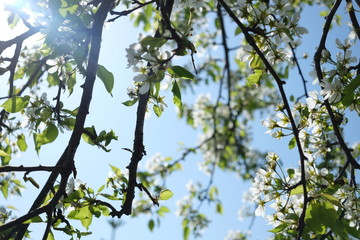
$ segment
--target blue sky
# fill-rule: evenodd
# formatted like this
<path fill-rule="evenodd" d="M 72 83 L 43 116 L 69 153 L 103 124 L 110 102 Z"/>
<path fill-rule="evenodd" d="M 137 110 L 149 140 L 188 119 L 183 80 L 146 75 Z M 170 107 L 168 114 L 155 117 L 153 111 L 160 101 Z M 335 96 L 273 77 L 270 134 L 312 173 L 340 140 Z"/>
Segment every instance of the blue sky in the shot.
<path fill-rule="evenodd" d="M 130 154 L 120 148 L 132 148 L 135 123 L 135 113 L 136 107 L 126 107 L 120 103 L 129 99 L 125 89 L 133 84 L 132 78 L 134 75 L 131 69 L 127 69 L 125 48 L 137 41 L 141 29 L 136 29 L 123 17 L 108 26 L 104 33 L 99 63 L 103 65 L 115 75 L 115 85 L 112 97 L 107 93 L 101 81 L 96 82 L 94 95 L 86 126 L 96 125 L 98 129 L 108 130 L 112 129 L 119 135 L 119 140 L 111 144 L 112 151 L 108 153 L 82 142 L 76 155 L 76 164 L 78 171 L 78 178 L 96 190 L 104 182 L 110 169 L 109 164 L 125 169 L 130 159 Z M 175 216 L 176 208 L 176 201 L 186 194 L 185 184 L 191 179 L 200 180 L 207 184 L 206 176 L 197 170 L 196 163 L 201 161 L 201 155 L 189 155 L 184 166 L 184 170 L 171 176 L 167 181 L 167 187 L 174 192 L 174 196 L 171 200 L 160 202 L 170 208 L 172 212 L 162 219 L 160 228 L 155 228 L 153 234 L 147 229 L 148 216 L 143 215 L 137 218 L 123 217 L 125 224 L 117 230 L 117 239 L 135 239 L 158 240 L 171 238 L 176 239 L 182 239 L 181 219 Z M 158 151 L 164 156 L 170 156 L 176 159 L 181 156 L 179 143 L 183 142 L 187 147 L 195 146 L 197 142 L 197 133 L 183 122 L 177 118 L 175 108 L 172 103 L 171 94 L 167 93 L 167 99 L 168 107 L 160 119 L 153 114 L 145 123 L 145 143 L 147 155 L 140 164 L 144 166 L 147 159 Z M 234 174 L 217 171 L 215 183 L 219 189 L 225 209 L 224 215 L 220 216 L 215 214 L 215 207 L 204 204 L 202 210 L 207 213 L 212 222 L 209 229 L 205 231 L 203 239 L 222 239 L 226 236 L 228 229 L 237 229 L 246 230 L 249 224 L 249 220 L 239 221 L 237 215 L 238 210 L 242 204 L 242 193 L 248 189 L 250 182 L 245 183 L 236 178 Z M 303 40 L 305 44 L 296 51 L 299 57 L 305 52 L 310 56 L 310 60 L 300 60 L 310 90 L 312 80 L 308 74 L 311 70 L 311 59 L 316 49 L 322 30 L 323 18 L 319 17 L 319 10 L 309 9 L 302 18 L 302 25 L 308 29 L 310 34 L 304 36 Z M 62 135 L 52 144 L 43 146 L 38 157 L 30 145 L 28 153 L 23 153 L 20 159 L 12 161 L 12 165 L 53 165 L 61 154 L 69 138 L 69 133 Z M 254 123 L 254 146 L 266 151 L 273 151 L 278 153 L 282 159 L 286 159 L 286 165 L 297 162 L 297 152 L 287 150 L 287 139 L 280 141 L 273 139 L 264 133 L 266 129 L 261 126 L 259 118 Z M 24 184 L 28 187 L 23 194 L 23 198 L 15 198 L 5 202 L 19 208 L 19 212 L 14 211 L 15 216 L 27 211 L 38 191 L 30 184 Z M 93 234 L 83 239 L 99 239 L 110 240 L 111 228 L 106 221 L 111 218 L 102 217 L 98 219 L 94 218 L 93 223 L 90 227 Z M 272 228 L 261 219 L 256 218 L 252 231 L 252 239 L 262 239 L 271 235 L 265 231 Z M 298 87 L 301 83 L 296 70 L 293 70 L 289 82 L 285 87 L 296 96 L 301 95 L 304 91 Z M 359 140 L 352 129 L 358 129 L 359 120 L 351 117 L 346 137 L 347 142 Z M 78 89 L 66 100 L 75 108 L 82 91 Z M 40 239 L 44 225 L 33 226 L 33 239 Z M 47 174 L 30 174 L 35 179 L 41 184 L 46 178 Z M 328 43 L 334 42 L 335 37 L 344 33 L 340 30 L 331 32 Z M 196 88 L 196 93 L 205 92 L 214 92 L 214 87 L 207 87 Z M 5 80 L 2 76 L 0 80 L 0 89 L 4 88 Z M 50 91 L 47 95 L 49 99 L 56 95 Z M 184 95 L 185 101 L 194 97 Z M 68 239 L 65 235 L 61 235 L 58 239 Z M 4 40 L 0 34 L 0 40 Z M 79 225 L 79 229 L 84 229 Z"/>

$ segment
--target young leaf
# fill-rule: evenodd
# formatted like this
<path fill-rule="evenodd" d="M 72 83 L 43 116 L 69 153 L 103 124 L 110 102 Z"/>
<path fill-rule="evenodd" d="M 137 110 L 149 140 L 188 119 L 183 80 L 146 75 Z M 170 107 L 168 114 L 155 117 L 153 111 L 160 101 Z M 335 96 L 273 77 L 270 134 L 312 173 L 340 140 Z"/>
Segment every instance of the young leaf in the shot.
<path fill-rule="evenodd" d="M 1 105 L 7 112 L 14 113 L 18 112 L 22 110 L 28 105 L 30 97 L 28 96 L 21 97 L 17 96 L 14 96 L 6 101 Z"/>
<path fill-rule="evenodd" d="M 97 193 L 100 193 L 105 187 L 105 185 L 104 185 L 100 186 L 100 187 L 97 191 Z"/>
<path fill-rule="evenodd" d="M 224 209 L 223 211 L 223 205 L 221 203 L 217 203 L 216 206 L 216 212 L 220 214 L 223 214 Z"/>
<path fill-rule="evenodd" d="M 163 38 L 161 38 L 146 36 L 148 37 L 143 38 L 140 42 L 140 43 L 142 47 L 147 49 L 149 45 L 149 49 L 152 50 L 156 48 L 159 48 L 167 42 L 167 40 Z"/>
<path fill-rule="evenodd" d="M 131 106 L 135 104 L 138 100 L 138 98 L 134 98 L 134 99 L 123 102 L 121 103 L 126 106 Z"/>
<path fill-rule="evenodd" d="M 180 109 L 182 108 L 181 93 L 180 89 L 176 81 L 174 81 L 172 89 L 173 95 L 173 101 L 176 106 Z"/>
<path fill-rule="evenodd" d="M 58 129 L 54 124 L 50 123 L 48 127 L 41 133 L 37 134 L 36 133 L 32 136 L 34 136 L 35 148 L 38 153 L 41 147 L 41 146 L 52 142 L 57 138 L 58 134 Z"/>
<path fill-rule="evenodd" d="M 10 155 L 5 152 L 6 151 L 0 150 L 0 151 L 0 157 L 6 157 Z"/>
<path fill-rule="evenodd" d="M 40 216 L 37 216 L 33 217 L 34 218 L 28 220 L 24 222 L 25 224 L 34 223 L 38 223 L 43 222 L 43 221 Z"/>
<path fill-rule="evenodd" d="M 24 134 L 22 134 L 17 137 L 17 141 L 16 143 L 19 148 L 19 149 L 21 152 L 25 152 L 28 146 L 26 142 Z"/>
<path fill-rule="evenodd" d="M 254 73 L 248 76 L 247 78 L 247 82 L 249 86 L 256 85 L 258 85 L 261 79 L 263 72 L 262 70 L 256 69 L 255 69 Z"/>
<path fill-rule="evenodd" d="M 111 96 L 112 96 L 112 91 L 114 84 L 114 78 L 113 74 L 109 71 L 103 66 L 99 64 L 98 65 L 97 72 L 97 76 L 101 79 L 104 84 L 106 89 Z"/>
<path fill-rule="evenodd" d="M 294 136 L 290 141 L 289 140 L 288 146 L 290 150 L 294 148 L 296 145 L 296 140 Z"/>
<path fill-rule="evenodd" d="M 170 190 L 166 189 L 164 191 L 163 189 L 160 193 L 159 199 L 162 200 L 166 200 L 170 199 L 173 195 L 173 194 Z"/>
<path fill-rule="evenodd" d="M 148 227 L 150 231 L 153 231 L 155 224 L 154 220 L 152 218 L 150 221 L 149 219 L 148 226 Z"/>
<path fill-rule="evenodd" d="M 186 79 L 191 79 L 191 80 L 195 78 L 195 76 L 190 72 L 186 69 L 180 66 L 173 66 L 167 69 L 167 71 L 174 77 L 176 77 Z"/>
<path fill-rule="evenodd" d="M 190 228 L 187 226 L 183 228 L 183 236 L 184 240 L 188 240 L 189 238 L 190 232 Z"/>
<path fill-rule="evenodd" d="M 295 188 L 291 190 L 290 195 L 300 194 L 303 193 L 303 185 L 300 185 Z"/>
<path fill-rule="evenodd" d="M 162 113 L 162 112 L 161 108 L 157 105 L 155 105 L 154 104 L 153 109 L 157 117 L 160 117 Z"/>

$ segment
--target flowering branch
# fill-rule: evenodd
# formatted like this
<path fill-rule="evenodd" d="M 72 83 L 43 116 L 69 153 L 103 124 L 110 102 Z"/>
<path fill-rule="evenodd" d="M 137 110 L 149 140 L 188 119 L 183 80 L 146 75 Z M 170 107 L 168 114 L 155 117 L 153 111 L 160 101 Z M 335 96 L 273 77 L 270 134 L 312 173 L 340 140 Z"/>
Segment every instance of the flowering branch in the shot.
<path fill-rule="evenodd" d="M 91 47 L 85 82 L 82 86 L 83 90 L 83 94 L 81 100 L 73 131 L 67 147 L 55 166 L 57 170 L 52 172 L 44 186 L 29 211 L 29 213 L 19 218 L 21 223 L 29 219 L 29 216 L 36 212 L 38 216 L 40 214 L 54 208 L 58 201 L 65 193 L 65 188 L 69 177 L 72 172 L 76 176 L 76 171 L 74 163 L 74 157 L 82 135 L 87 114 L 88 114 L 90 104 L 92 97 L 93 88 L 96 77 L 101 41 L 102 31 L 104 22 L 108 13 L 113 6 L 114 1 L 102 1 L 101 5 L 94 16 L 94 24 L 92 28 L 92 34 Z M 61 176 L 60 185 L 58 190 L 50 203 L 40 208 L 47 194 L 52 188 L 54 183 L 60 174 Z M 20 224 L 19 227 L 15 228 L 16 234 L 16 239 L 22 239 L 29 225 L 30 224 Z M 5 229 L 9 228 L 10 224 L 5 224 L 0 227 Z"/>
<path fill-rule="evenodd" d="M 144 121 L 151 90 L 150 89 L 143 93 L 139 93 L 139 98 L 137 112 L 134 141 L 131 160 L 129 165 L 127 167 L 129 171 L 128 184 L 126 191 L 126 197 L 120 211 L 115 214 L 116 216 L 120 217 L 124 214 L 129 216 L 132 212 L 132 205 L 135 195 L 135 187 L 139 186 L 137 182 L 137 172 L 138 164 L 146 153 L 145 148 L 143 142 L 143 135 Z M 166 12 L 167 18 L 171 14 L 174 1 L 168 0 L 165 5 L 162 1 L 159 7 L 162 12 Z M 158 29 L 155 34 L 155 37 L 160 37 L 160 33 Z M 149 75 L 153 75 L 154 73 L 151 69 Z M 148 66 L 152 66 L 150 62 L 148 62 Z M 163 19 L 165 15 L 162 15 Z"/>
<path fill-rule="evenodd" d="M 341 0 L 337 0 L 334 4 L 326 19 L 323 29 L 323 33 L 316 52 L 314 56 L 315 67 L 316 73 L 320 83 L 324 83 L 323 74 L 321 67 L 321 60 L 323 51 L 327 51 L 325 46 L 327 38 L 331 23 L 336 12 L 342 1 Z M 346 156 L 347 160 L 343 168 L 343 169 L 337 179 L 341 178 L 350 163 L 355 169 L 360 169 L 360 165 L 354 158 L 351 153 L 351 151 L 348 147 L 343 138 L 339 128 L 339 124 L 335 117 L 335 116 L 328 99 L 324 99 L 324 104 L 330 117 L 333 128 L 338 141 Z M 324 89 L 323 85 L 321 89 Z"/>
<path fill-rule="evenodd" d="M 223 0 L 219 0 L 219 2 L 224 8 L 230 16 L 243 32 L 246 40 L 253 48 L 260 58 L 265 65 L 268 70 L 274 78 L 278 86 L 284 105 L 284 107 L 288 115 L 293 133 L 295 138 L 298 150 L 300 156 L 301 170 L 301 182 L 303 186 L 303 195 L 304 197 L 303 210 L 299 220 L 298 229 L 298 239 L 300 239 L 303 230 L 305 226 L 305 214 L 307 206 L 308 201 L 308 197 L 306 185 L 305 170 L 305 162 L 307 159 L 303 152 L 299 136 L 299 131 L 297 127 L 287 99 L 286 93 L 285 92 L 283 86 L 285 82 L 281 80 L 275 70 L 266 58 L 255 42 L 254 38 L 250 35 L 248 30 L 236 16 L 228 6 Z"/>
<path fill-rule="evenodd" d="M 353 28 L 353 29 L 357 35 L 359 39 L 360 37 L 360 26 L 357 19 L 353 5 L 352 0 L 346 0 L 347 5 L 348 9 L 348 11 Z"/>

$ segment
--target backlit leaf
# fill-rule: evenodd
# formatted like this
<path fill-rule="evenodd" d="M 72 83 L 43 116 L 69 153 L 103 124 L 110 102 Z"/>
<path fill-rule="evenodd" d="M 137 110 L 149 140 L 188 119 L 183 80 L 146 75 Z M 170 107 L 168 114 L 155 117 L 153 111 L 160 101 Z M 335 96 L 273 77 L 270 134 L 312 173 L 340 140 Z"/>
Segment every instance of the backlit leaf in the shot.
<path fill-rule="evenodd" d="M 152 50 L 152 49 L 159 48 L 167 42 L 167 40 L 163 38 L 160 38 L 148 36 L 144 38 L 140 41 L 141 46 L 144 48 Z"/>
<path fill-rule="evenodd" d="M 18 112 L 22 110 L 28 105 L 30 97 L 28 96 L 21 97 L 17 96 L 14 96 L 3 103 L 1 106 L 2 107 L 8 112 L 13 113 Z"/>
<path fill-rule="evenodd" d="M 19 149 L 21 152 L 25 152 L 28 146 L 26 142 L 24 134 L 22 134 L 17 137 L 17 141 L 16 143 L 19 148 Z"/>
<path fill-rule="evenodd" d="M 99 64 L 98 65 L 97 72 L 97 76 L 101 79 L 104 84 L 106 89 L 108 93 L 112 96 L 112 91 L 114 84 L 114 78 L 113 74 L 109 71 L 103 66 Z"/>
<path fill-rule="evenodd" d="M 257 69 L 255 69 L 254 73 L 248 76 L 247 79 L 247 84 L 251 86 L 256 85 L 258 85 L 261 79 L 263 72 L 263 70 Z"/>
<path fill-rule="evenodd" d="M 167 189 L 163 190 L 160 192 L 160 194 L 159 199 L 162 200 L 166 200 L 170 199 L 173 195 L 172 191 L 171 191 Z"/>
<path fill-rule="evenodd" d="M 171 77 L 187 79 L 191 79 L 191 80 L 195 78 L 195 76 L 190 72 L 186 69 L 180 66 L 173 66 L 167 69 L 167 71 L 173 76 Z"/>

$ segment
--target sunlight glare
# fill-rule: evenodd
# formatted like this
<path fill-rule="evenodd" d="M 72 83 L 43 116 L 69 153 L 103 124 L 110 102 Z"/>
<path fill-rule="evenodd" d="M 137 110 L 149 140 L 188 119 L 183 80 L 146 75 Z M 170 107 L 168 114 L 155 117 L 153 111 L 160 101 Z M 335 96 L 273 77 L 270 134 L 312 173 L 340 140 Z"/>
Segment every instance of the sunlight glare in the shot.
<path fill-rule="evenodd" d="M 19 10 L 23 13 L 29 24 L 33 25 L 36 15 L 31 12 L 30 7 L 27 1 L 23 0 L 14 0 L 16 1 L 8 0 L 1 0 L 0 3 L 0 41 L 6 41 L 14 38 L 20 35 L 28 30 L 28 29 L 20 18 L 17 25 L 13 28 L 9 27 L 8 19 L 11 13 L 5 9 L 9 8 Z M 24 45 L 31 46 L 35 45 L 39 40 L 39 36 L 40 35 L 36 34 L 24 41 Z M 7 55 L 8 51 L 4 51 L 2 55 Z"/>

